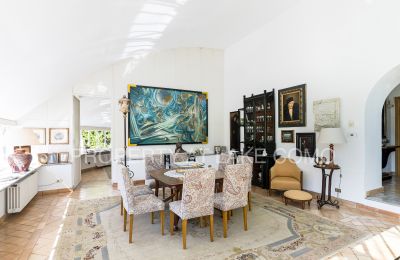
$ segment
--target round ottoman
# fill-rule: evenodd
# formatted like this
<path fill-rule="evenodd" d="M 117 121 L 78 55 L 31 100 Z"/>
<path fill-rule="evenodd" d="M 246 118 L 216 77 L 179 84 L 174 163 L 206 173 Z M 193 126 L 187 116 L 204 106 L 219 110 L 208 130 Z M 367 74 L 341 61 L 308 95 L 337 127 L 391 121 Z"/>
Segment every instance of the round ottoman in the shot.
<path fill-rule="evenodd" d="M 305 207 L 305 202 L 308 202 L 308 206 L 310 207 L 310 203 L 312 199 L 312 195 L 309 193 L 304 191 L 298 190 L 289 190 L 285 192 L 284 192 L 283 196 L 284 196 L 285 205 L 287 205 L 288 200 L 301 202 L 302 204 L 302 209 L 306 208 Z"/>

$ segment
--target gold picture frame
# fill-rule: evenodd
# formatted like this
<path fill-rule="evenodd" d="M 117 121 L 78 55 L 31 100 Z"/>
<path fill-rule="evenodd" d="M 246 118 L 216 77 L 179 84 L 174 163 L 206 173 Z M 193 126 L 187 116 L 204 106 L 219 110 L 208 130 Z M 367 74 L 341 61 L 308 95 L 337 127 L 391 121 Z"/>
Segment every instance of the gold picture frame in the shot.
<path fill-rule="evenodd" d="M 283 89 L 278 91 L 279 99 L 279 127 L 302 127 L 306 126 L 306 84 L 302 84 L 294 87 Z"/>

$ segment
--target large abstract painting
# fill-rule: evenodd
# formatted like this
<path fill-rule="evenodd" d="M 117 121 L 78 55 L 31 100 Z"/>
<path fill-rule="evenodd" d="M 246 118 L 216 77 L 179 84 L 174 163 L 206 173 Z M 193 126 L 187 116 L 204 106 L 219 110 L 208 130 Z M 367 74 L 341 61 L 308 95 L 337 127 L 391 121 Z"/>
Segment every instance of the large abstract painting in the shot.
<path fill-rule="evenodd" d="M 163 88 L 134 85 L 128 85 L 128 96 L 131 101 L 129 116 L 129 136 L 128 141 L 129 145 L 151 145 L 183 143 L 207 143 L 208 137 L 208 101 L 207 93 L 201 92 Z"/>

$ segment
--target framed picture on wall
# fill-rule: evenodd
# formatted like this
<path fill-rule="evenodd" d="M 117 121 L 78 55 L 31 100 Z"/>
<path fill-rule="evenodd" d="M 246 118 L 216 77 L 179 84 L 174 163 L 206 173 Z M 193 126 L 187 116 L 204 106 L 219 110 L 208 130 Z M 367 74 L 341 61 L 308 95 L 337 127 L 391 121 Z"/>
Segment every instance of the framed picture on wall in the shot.
<path fill-rule="evenodd" d="M 282 130 L 281 133 L 281 142 L 284 143 L 294 143 L 294 131 L 292 130 Z"/>
<path fill-rule="evenodd" d="M 46 143 L 46 128 L 32 128 L 32 130 L 37 137 L 40 145 L 45 145 Z"/>
<path fill-rule="evenodd" d="M 315 133 L 297 133 L 296 136 L 296 156 L 305 157 L 314 157 L 316 148 L 316 144 Z"/>
<path fill-rule="evenodd" d="M 306 84 L 293 87 L 284 89 L 278 91 L 279 97 L 279 127 L 299 127 L 306 126 Z"/>
<path fill-rule="evenodd" d="M 49 144 L 69 144 L 69 128 L 50 128 L 49 131 Z"/>
<path fill-rule="evenodd" d="M 48 153 L 39 153 L 38 156 L 38 161 L 42 164 L 47 164 L 48 162 L 48 158 L 49 160 L 48 155 Z"/>

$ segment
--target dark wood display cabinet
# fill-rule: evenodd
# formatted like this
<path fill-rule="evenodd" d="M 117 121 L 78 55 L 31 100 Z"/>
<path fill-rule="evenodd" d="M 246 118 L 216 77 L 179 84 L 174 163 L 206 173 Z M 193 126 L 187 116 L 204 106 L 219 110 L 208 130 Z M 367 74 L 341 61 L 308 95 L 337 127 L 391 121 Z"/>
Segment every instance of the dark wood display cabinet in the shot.
<path fill-rule="evenodd" d="M 252 184 L 267 189 L 269 188 L 269 170 L 275 164 L 274 154 L 276 149 L 275 128 L 275 93 L 273 89 L 271 92 L 264 91 L 264 93 L 257 95 L 252 95 L 249 97 L 244 96 L 244 149 L 243 153 L 248 155 L 254 157 L 253 173 Z"/>

